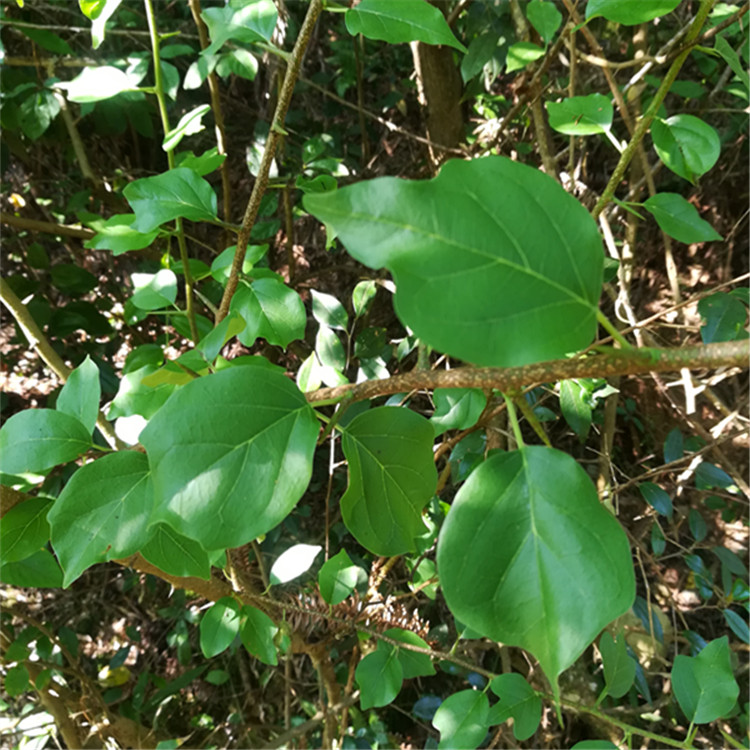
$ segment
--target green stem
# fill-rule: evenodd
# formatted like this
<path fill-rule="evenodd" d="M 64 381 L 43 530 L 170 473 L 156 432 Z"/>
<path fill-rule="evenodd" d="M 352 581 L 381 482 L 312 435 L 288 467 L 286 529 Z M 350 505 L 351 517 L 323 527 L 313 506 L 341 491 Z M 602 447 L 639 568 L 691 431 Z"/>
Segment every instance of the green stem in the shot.
<path fill-rule="evenodd" d="M 599 323 L 610 335 L 615 341 L 619 343 L 622 349 L 630 349 L 634 347 L 626 340 L 612 322 L 599 310 L 597 310 L 597 319 Z"/>
<path fill-rule="evenodd" d="M 521 449 L 524 447 L 524 443 L 518 420 L 513 402 L 505 393 L 502 394 L 506 404 L 508 416 L 518 448 Z"/>
<path fill-rule="evenodd" d="M 619 161 L 604 191 L 592 212 L 593 218 L 597 219 L 606 206 L 612 201 L 615 192 L 621 181 L 630 162 L 637 151 L 638 146 L 648 130 L 668 92 L 675 80 L 683 64 L 693 48 L 692 42 L 697 38 L 715 1 L 716 0 L 701 0 L 701 4 L 694 20 L 685 38 L 685 48 L 675 59 L 670 67 L 644 115 L 639 122 L 628 144 L 622 153 Z"/>
<path fill-rule="evenodd" d="M 155 90 L 163 130 L 165 135 L 171 130 L 167 110 L 160 59 L 159 37 L 157 33 L 155 15 L 152 0 L 144 0 L 144 7 L 149 28 L 154 66 Z M 186 310 L 192 339 L 197 343 L 199 338 L 193 302 L 193 280 L 188 257 L 187 248 L 182 218 L 178 217 L 175 221 L 178 245 L 185 281 Z M 174 152 L 170 148 L 167 152 L 168 166 L 170 170 L 175 168 Z"/>

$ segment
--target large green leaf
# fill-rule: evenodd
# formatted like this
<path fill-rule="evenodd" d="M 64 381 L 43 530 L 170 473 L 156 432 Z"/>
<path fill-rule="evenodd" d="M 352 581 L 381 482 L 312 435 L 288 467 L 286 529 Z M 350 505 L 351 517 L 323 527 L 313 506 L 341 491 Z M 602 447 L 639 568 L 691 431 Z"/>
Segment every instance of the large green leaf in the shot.
<path fill-rule="evenodd" d="M 658 119 L 653 122 L 651 132 L 655 148 L 660 159 L 671 171 L 689 181 L 694 183 L 697 178 L 712 168 L 718 159 L 721 147 L 720 139 L 715 129 L 696 116 L 684 114 L 672 116 L 665 120 Z"/>
<path fill-rule="evenodd" d="M 397 648 L 397 656 L 402 668 L 403 679 L 410 679 L 420 676 L 429 676 L 436 673 L 430 656 L 426 653 L 420 653 L 410 650 Z M 428 643 L 415 633 L 401 628 L 390 628 L 382 634 L 391 639 L 424 649 L 429 649 Z M 376 647 L 380 650 L 389 650 L 394 646 L 381 640 Z"/>
<path fill-rule="evenodd" d="M 643 207 L 652 214 L 663 231 L 680 242 L 687 243 L 722 240 L 722 236 L 707 222 L 700 217 L 696 208 L 679 194 L 671 193 L 657 193 L 643 203 Z"/>
<path fill-rule="evenodd" d="M 359 4 L 347 11 L 345 19 L 347 29 L 352 36 L 361 33 L 367 38 L 385 41 L 393 44 L 416 41 L 434 45 L 448 45 L 466 53 L 466 48 L 457 40 L 439 9 L 424 0 L 363 0 Z"/>
<path fill-rule="evenodd" d="M 260 41 L 269 41 L 276 25 L 278 13 L 273 0 L 252 0 L 241 7 L 236 9 L 232 7 L 216 8 L 208 8 L 202 12 L 202 17 L 208 28 L 211 39 L 211 45 L 203 51 L 202 55 L 214 55 L 227 40 L 235 40 L 250 43 Z"/>
<path fill-rule="evenodd" d="M 194 221 L 215 221 L 217 216 L 217 198 L 210 184 L 189 168 L 177 168 L 162 174 L 137 180 L 126 186 L 123 194 L 137 216 L 132 228 L 144 234 L 151 232 L 165 222 L 181 217 Z"/>
<path fill-rule="evenodd" d="M 433 725 L 440 731 L 440 741 L 438 745 L 439 750 L 444 750 L 454 748 L 463 748 L 470 749 L 477 748 L 485 737 L 489 728 L 489 703 L 486 693 L 472 690 L 463 690 L 448 697 L 438 708 L 432 721 Z"/>
<path fill-rule="evenodd" d="M 283 520 L 294 507 L 309 483 L 312 469 L 312 458 L 319 430 L 317 419 L 301 393 L 290 380 L 278 372 L 255 367 L 236 367 L 193 381 L 174 393 L 141 434 L 141 442 L 146 447 L 153 473 L 156 495 L 154 519 L 167 523 L 180 533 L 198 541 L 207 549 L 220 549 L 240 546 L 267 532 Z"/>
<path fill-rule="evenodd" d="M 429 422 L 414 412 L 398 407 L 379 407 L 360 414 L 347 426 L 343 434 L 342 448 L 349 464 L 349 485 L 341 501 L 342 516 L 347 528 L 362 545 L 374 554 L 392 556 L 417 549 L 415 539 L 426 530 L 421 517 L 422 510 L 435 491 L 437 477 L 432 451 L 434 432 Z"/>
<path fill-rule="evenodd" d="M 361 692 L 360 703 L 362 710 L 388 705 L 399 694 L 403 681 L 403 671 L 395 648 L 388 643 L 386 646 L 366 655 L 359 663 L 356 669 L 355 676 Z"/>
<path fill-rule="evenodd" d="M 586 20 L 599 16 L 604 16 L 608 20 L 626 25 L 634 25 L 644 23 L 673 11 L 681 0 L 588 0 L 586 7 Z"/>
<path fill-rule="evenodd" d="M 91 435 L 89 430 L 77 419 L 65 413 L 48 409 L 29 409 L 14 415 L 7 420 L 0 431 L 0 468 L 5 474 L 42 473 L 57 465 L 73 460 L 91 448 Z"/>
<path fill-rule="evenodd" d="M 701 337 L 704 343 L 739 340 L 747 337 L 745 326 L 747 315 L 747 309 L 741 301 L 732 295 L 722 292 L 717 292 L 700 300 L 698 304 L 698 311 L 705 320 L 705 324 L 701 328 Z"/>
<path fill-rule="evenodd" d="M 125 451 L 107 455 L 78 469 L 69 481 L 53 505 L 48 515 L 51 531 L 52 544 L 65 573 L 63 586 L 67 586 L 79 577 L 81 573 L 93 564 L 128 556 L 137 551 L 146 537 L 153 500 L 153 494 L 147 458 L 141 452 Z"/>
<path fill-rule="evenodd" d="M 101 391 L 99 371 L 95 363 L 88 356 L 70 375 L 59 395 L 56 404 L 56 410 L 78 419 L 89 431 L 93 432 L 98 414 Z"/>
<path fill-rule="evenodd" d="M 491 366 L 512 366 L 559 357 L 588 345 L 595 335 L 597 306 L 601 290 L 604 255 L 596 224 L 582 205 L 551 178 L 537 170 L 501 157 L 489 157 L 472 161 L 449 161 L 434 180 L 418 182 L 385 177 L 363 182 L 330 193 L 305 195 L 304 207 L 336 231 L 353 257 L 373 268 L 388 267 L 396 280 L 395 308 L 401 319 L 427 345 L 473 363 Z"/>
<path fill-rule="evenodd" d="M 491 639 L 527 649 L 535 655 L 554 687 L 559 674 L 573 663 L 604 626 L 626 611 L 634 602 L 635 584 L 627 537 L 616 519 L 599 503 L 596 490 L 586 472 L 568 455 L 550 448 L 535 446 L 518 451 L 494 455 L 475 470 L 457 494 L 440 534 L 437 557 L 440 580 L 449 608 L 462 622 Z"/>
<path fill-rule="evenodd" d="M 171 527 L 163 523 L 157 523 L 150 528 L 151 536 L 146 544 L 141 547 L 140 551 L 144 558 L 168 574 L 181 577 L 192 576 L 207 580 L 210 576 L 210 563 L 208 554 L 198 542 L 183 536 L 174 531 Z"/>
<path fill-rule="evenodd" d="M 357 584 L 359 569 L 351 560 L 345 549 L 341 549 L 337 554 L 324 563 L 318 574 L 318 581 L 321 595 L 329 604 L 336 605 L 345 600 L 352 592 Z"/>
<path fill-rule="evenodd" d="M 136 87 L 126 73 L 120 69 L 113 66 L 100 66 L 98 67 L 87 67 L 77 76 L 69 82 L 56 83 L 56 86 L 67 91 L 67 100 L 78 103 L 91 103 L 109 99 L 125 91 L 134 90 Z"/>
<path fill-rule="evenodd" d="M 151 245 L 159 233 L 158 228 L 145 234 L 132 229 L 136 219 L 135 214 L 117 214 L 104 221 L 98 220 L 88 224 L 98 233 L 84 244 L 85 248 L 100 250 L 104 249 L 112 251 L 115 256 L 131 250 L 139 250 Z"/>
<path fill-rule="evenodd" d="M 0 564 L 0 582 L 13 586 L 48 588 L 58 588 L 62 587 L 63 573 L 54 556 L 47 549 L 40 549 L 29 557 L 22 560 L 5 564 Z"/>
<path fill-rule="evenodd" d="M 732 670 L 728 637 L 724 636 L 708 643 L 696 657 L 676 655 L 671 675 L 673 691 L 688 720 L 695 723 L 705 723 L 710 722 L 728 713 L 734 705 L 739 694 L 739 688 Z"/>

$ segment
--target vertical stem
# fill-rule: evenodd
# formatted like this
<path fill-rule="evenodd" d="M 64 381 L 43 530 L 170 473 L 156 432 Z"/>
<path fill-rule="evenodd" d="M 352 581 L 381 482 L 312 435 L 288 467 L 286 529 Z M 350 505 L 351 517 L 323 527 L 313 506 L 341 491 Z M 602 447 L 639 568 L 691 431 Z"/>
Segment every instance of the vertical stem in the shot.
<path fill-rule="evenodd" d="M 256 180 L 243 218 L 242 226 L 238 235 L 236 249 L 231 270 L 216 318 L 214 323 L 219 324 L 228 314 L 230 302 L 237 288 L 240 273 L 244 260 L 251 230 L 256 219 L 262 198 L 267 187 L 270 168 L 280 138 L 283 132 L 283 125 L 301 65 L 303 56 L 318 17 L 322 9 L 322 0 L 311 0 L 294 48 L 290 56 L 281 90 Z"/>
<path fill-rule="evenodd" d="M 170 130 L 169 120 L 166 105 L 160 59 L 159 37 L 157 32 L 153 0 L 144 0 L 144 4 L 150 35 L 154 65 L 155 89 L 163 130 L 166 135 Z M 185 282 L 186 310 L 192 340 L 197 343 L 199 339 L 193 303 L 193 280 L 189 262 L 182 218 L 178 217 L 175 221 L 178 244 Z M 167 150 L 168 167 L 171 171 L 175 166 L 173 150 Z"/>

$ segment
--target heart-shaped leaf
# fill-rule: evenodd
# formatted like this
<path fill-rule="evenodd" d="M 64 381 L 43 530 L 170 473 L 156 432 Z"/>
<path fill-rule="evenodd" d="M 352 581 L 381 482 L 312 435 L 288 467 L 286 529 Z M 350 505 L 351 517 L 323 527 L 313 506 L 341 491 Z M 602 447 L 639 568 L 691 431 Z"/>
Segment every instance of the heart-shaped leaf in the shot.
<path fill-rule="evenodd" d="M 216 601 L 204 614 L 199 625 L 201 650 L 206 658 L 211 658 L 221 653 L 229 647 L 240 630 L 240 604 L 234 599 L 230 597 L 224 597 Z"/>
<path fill-rule="evenodd" d="M 439 750 L 454 748 L 465 748 L 470 750 L 478 747 L 486 735 L 489 728 L 489 703 L 486 693 L 472 690 L 464 690 L 450 696 L 438 708 L 432 721 L 433 725 L 440 731 L 440 741 L 438 745 Z"/>
<path fill-rule="evenodd" d="M 319 430 L 317 419 L 300 391 L 283 374 L 260 367 L 236 367 L 192 381 L 174 393 L 141 433 L 141 442 L 146 448 L 153 471 L 156 499 L 154 519 L 167 523 L 179 533 L 201 542 L 205 549 L 222 549 L 240 546 L 267 532 L 283 520 L 294 507 L 309 483 L 312 469 L 312 458 Z"/>
<path fill-rule="evenodd" d="M 426 530 L 421 518 L 422 510 L 434 492 L 437 478 L 432 451 L 434 432 L 429 422 L 419 415 L 404 408 L 394 407 L 379 407 L 360 414 L 347 426 L 343 434 L 342 447 L 349 464 L 349 485 L 341 501 L 341 510 L 346 527 L 365 548 L 378 555 L 392 556 L 416 549 L 415 538 Z"/>
<path fill-rule="evenodd" d="M 652 138 L 659 158 L 671 171 L 689 181 L 694 183 L 697 177 L 711 169 L 719 158 L 721 146 L 719 136 L 715 129 L 696 116 L 684 114 L 672 116 L 665 120 L 655 120 L 651 128 Z"/>
<path fill-rule="evenodd" d="M 245 605 L 242 609 L 243 622 L 240 633 L 243 644 L 249 653 L 264 663 L 275 666 L 278 662 L 277 650 L 274 642 L 274 638 L 279 629 L 267 615 L 258 609 Z"/>
<path fill-rule="evenodd" d="M 509 453 L 496 454 L 476 468 L 457 494 L 439 537 L 437 558 L 440 580 L 449 608 L 462 622 L 491 639 L 527 649 L 535 655 L 556 690 L 557 675 L 571 665 L 604 627 L 634 604 L 635 584 L 628 539 L 617 521 L 599 502 L 596 490 L 587 474 L 569 455 L 550 448 L 533 446 Z"/>
<path fill-rule="evenodd" d="M 559 357 L 588 345 L 594 338 L 604 256 L 598 230 L 590 214 L 553 179 L 530 167 L 499 157 L 488 157 L 474 161 L 448 161 L 434 180 L 418 182 L 386 177 L 354 184 L 331 193 L 305 195 L 304 207 L 336 231 L 352 256 L 372 268 L 388 267 L 396 281 L 395 307 L 400 319 L 431 347 L 473 363 L 490 366 L 513 366 Z M 492 189 L 478 189 L 478 185 L 492 185 Z"/>

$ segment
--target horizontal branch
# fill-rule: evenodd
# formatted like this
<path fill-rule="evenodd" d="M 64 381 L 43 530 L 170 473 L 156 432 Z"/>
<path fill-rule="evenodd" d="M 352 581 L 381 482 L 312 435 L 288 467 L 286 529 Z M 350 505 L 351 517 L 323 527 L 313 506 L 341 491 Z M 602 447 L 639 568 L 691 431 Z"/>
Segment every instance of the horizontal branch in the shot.
<path fill-rule="evenodd" d="M 62 235 L 84 239 L 90 239 L 94 237 L 96 233 L 91 230 L 79 227 L 13 216 L 13 215 L 6 212 L 0 212 L 0 223 L 20 229 L 55 235 Z"/>
<path fill-rule="evenodd" d="M 514 390 L 522 387 L 574 378 L 607 377 L 655 372 L 679 371 L 683 368 L 698 369 L 732 366 L 747 367 L 750 354 L 750 345 L 747 340 L 672 349 L 648 348 L 610 351 L 572 359 L 550 361 L 509 368 L 475 368 L 465 367 L 447 371 L 414 371 L 384 379 L 320 389 L 307 394 L 307 402 L 316 403 L 324 402 L 333 403 L 345 398 L 355 401 L 414 390 L 444 388 L 463 388 L 496 389 L 502 391 Z"/>

